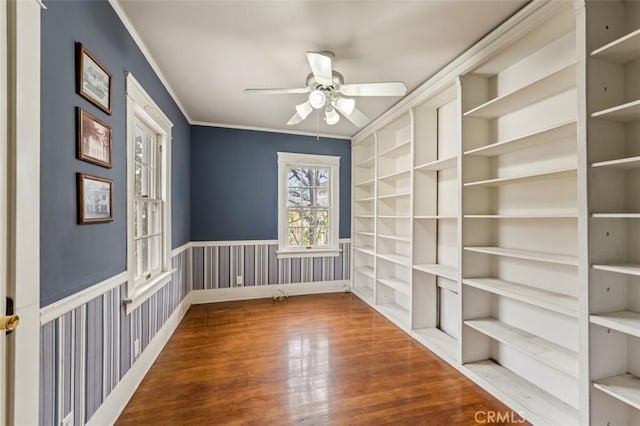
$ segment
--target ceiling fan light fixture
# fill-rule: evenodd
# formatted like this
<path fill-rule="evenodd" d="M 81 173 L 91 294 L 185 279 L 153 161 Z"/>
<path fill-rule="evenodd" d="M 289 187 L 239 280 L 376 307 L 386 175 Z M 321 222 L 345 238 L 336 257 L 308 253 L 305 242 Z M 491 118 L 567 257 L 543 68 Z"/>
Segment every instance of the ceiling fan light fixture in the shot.
<path fill-rule="evenodd" d="M 308 99 L 309 100 L 309 104 L 315 109 L 319 109 L 323 107 L 325 105 L 326 101 L 326 95 L 320 90 L 315 89 L 311 92 Z"/>
<path fill-rule="evenodd" d="M 333 107 L 327 107 L 325 111 L 325 120 L 328 125 L 334 125 L 338 123 L 340 119 L 340 116 L 337 112 Z"/>
<path fill-rule="evenodd" d="M 350 115 L 353 111 L 355 107 L 355 100 L 346 98 L 339 97 L 336 102 L 336 105 L 337 109 L 346 115 Z"/>

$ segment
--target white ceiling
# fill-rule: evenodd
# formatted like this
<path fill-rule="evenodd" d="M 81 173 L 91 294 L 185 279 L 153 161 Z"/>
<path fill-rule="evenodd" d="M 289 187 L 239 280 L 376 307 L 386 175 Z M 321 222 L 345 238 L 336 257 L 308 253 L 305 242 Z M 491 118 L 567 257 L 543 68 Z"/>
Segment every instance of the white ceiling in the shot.
<path fill-rule="evenodd" d="M 389 81 L 404 81 L 410 92 L 527 3 L 527 0 L 486 0 L 376 1 L 359 0 L 341 1 L 273 1 L 161 0 L 118 0 L 191 122 L 212 123 L 233 127 L 243 127 L 351 136 L 359 130 L 343 118 L 336 126 L 328 126 L 313 114 L 296 127 L 285 124 L 295 111 L 293 106 L 306 100 L 306 95 L 250 95 L 243 92 L 244 88 L 273 88 L 304 87 L 308 69 L 305 51 L 331 51 L 335 53 L 334 69 L 342 73 L 346 83 Z M 400 98 L 358 97 L 356 106 L 373 120 L 398 102 Z"/>

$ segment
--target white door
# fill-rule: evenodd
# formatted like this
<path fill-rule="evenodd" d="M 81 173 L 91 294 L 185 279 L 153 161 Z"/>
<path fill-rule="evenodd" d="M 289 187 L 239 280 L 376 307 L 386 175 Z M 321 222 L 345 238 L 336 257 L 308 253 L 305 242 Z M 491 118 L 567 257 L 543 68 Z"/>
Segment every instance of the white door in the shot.
<path fill-rule="evenodd" d="M 20 318 L 20 324 L 10 336 L 0 330 L 0 425 L 38 425 L 39 408 L 39 242 L 39 209 L 40 74 L 40 17 L 42 4 L 37 0 L 0 0 L 0 320 L 4 319 L 6 295 L 14 299 L 14 311 Z"/>

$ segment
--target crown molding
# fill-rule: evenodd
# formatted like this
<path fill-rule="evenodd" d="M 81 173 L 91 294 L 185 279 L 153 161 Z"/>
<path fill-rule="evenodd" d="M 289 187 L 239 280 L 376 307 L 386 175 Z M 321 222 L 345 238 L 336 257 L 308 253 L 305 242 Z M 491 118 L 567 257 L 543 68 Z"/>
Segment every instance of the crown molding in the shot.
<path fill-rule="evenodd" d="M 287 130 L 272 128 L 239 125 L 216 123 L 197 121 L 191 121 L 190 124 L 199 126 L 210 127 L 230 128 L 231 129 L 246 130 L 268 132 L 286 134 L 299 135 L 317 137 L 338 139 L 351 140 L 351 137 L 342 135 L 310 132 L 303 131 Z"/>

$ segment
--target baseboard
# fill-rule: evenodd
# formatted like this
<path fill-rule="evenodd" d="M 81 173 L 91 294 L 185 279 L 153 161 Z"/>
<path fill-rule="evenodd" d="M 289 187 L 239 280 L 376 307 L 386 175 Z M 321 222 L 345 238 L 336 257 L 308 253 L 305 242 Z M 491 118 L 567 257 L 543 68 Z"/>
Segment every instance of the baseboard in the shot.
<path fill-rule="evenodd" d="M 87 422 L 87 426 L 96 425 L 94 426 L 110 425 L 114 424 L 124 409 L 160 353 L 173 334 L 179 324 L 191 305 L 192 293 L 189 293 L 178 306 L 166 322 L 125 375 L 94 414 Z"/>
<path fill-rule="evenodd" d="M 216 289 L 194 290 L 191 293 L 193 304 L 199 304 L 232 301 L 266 298 L 270 298 L 280 295 L 280 291 L 289 296 L 318 294 L 327 293 L 346 292 L 350 291 L 350 281 L 346 280 L 340 280 L 336 281 L 287 284 L 279 284 Z"/>

